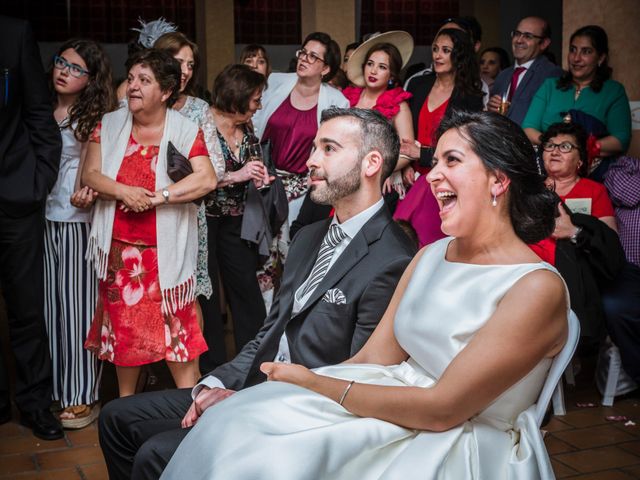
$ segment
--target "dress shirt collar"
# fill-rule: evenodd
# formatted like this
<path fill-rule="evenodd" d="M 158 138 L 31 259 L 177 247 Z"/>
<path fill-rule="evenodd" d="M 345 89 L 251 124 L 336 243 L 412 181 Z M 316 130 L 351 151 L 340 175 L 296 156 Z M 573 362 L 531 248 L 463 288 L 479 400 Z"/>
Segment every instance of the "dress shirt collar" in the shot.
<path fill-rule="evenodd" d="M 384 206 L 384 202 L 381 197 L 376 203 L 359 213 L 343 223 L 339 223 L 335 214 L 333 218 L 331 224 L 335 224 L 339 225 L 343 232 L 351 239 L 353 239 L 367 221 Z"/>
<path fill-rule="evenodd" d="M 530 60 L 521 65 L 520 65 L 516 63 L 518 62 L 514 63 L 514 69 L 518 67 L 522 67 L 526 69 L 525 71 L 529 69 L 533 63 L 537 58 L 537 57 L 535 58 Z"/>

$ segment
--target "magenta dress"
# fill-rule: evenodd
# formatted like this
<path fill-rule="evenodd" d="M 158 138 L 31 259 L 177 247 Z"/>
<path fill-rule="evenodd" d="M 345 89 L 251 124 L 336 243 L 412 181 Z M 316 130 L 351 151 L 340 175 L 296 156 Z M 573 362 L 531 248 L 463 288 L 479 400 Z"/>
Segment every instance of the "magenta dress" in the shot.
<path fill-rule="evenodd" d="M 403 200 L 399 201 L 393 216 L 396 220 L 408 221 L 417 233 L 420 248 L 445 237 L 441 229 L 441 222 L 438 205 L 425 176 L 431 168 L 425 167 L 413 167 L 421 174 Z M 449 101 L 448 99 L 432 111 L 428 110 L 428 96 L 421 109 L 418 124 L 417 139 L 423 146 L 435 146 L 435 133 L 446 112 Z"/>

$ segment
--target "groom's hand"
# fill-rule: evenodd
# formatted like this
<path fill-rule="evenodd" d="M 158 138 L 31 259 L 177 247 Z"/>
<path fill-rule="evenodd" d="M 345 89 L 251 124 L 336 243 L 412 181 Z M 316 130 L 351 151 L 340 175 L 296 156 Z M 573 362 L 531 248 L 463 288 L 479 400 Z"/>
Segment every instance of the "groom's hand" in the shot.
<path fill-rule="evenodd" d="M 188 428 L 194 425 L 207 408 L 227 398 L 235 393 L 235 391 L 216 387 L 209 389 L 208 387 L 204 387 L 198 394 L 185 415 L 181 423 L 182 428 Z"/>

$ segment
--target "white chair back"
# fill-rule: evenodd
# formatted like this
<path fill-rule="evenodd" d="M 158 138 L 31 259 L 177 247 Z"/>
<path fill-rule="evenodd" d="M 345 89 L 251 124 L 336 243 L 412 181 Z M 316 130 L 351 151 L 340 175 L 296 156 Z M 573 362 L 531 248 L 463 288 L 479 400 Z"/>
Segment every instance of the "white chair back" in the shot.
<path fill-rule="evenodd" d="M 547 408 L 556 388 L 561 381 L 563 373 L 569 364 L 575 352 L 580 336 L 580 326 L 579 321 L 574 312 L 570 310 L 568 318 L 568 331 L 566 343 L 559 354 L 554 358 L 546 380 L 540 395 L 536 404 L 536 416 L 538 427 L 540 427 L 544 418 Z"/>

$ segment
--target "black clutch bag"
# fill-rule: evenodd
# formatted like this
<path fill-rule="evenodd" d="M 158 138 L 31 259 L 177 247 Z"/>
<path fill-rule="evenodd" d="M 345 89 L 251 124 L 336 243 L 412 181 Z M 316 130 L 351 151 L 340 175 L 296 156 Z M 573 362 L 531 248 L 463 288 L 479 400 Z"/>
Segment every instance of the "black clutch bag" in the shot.
<path fill-rule="evenodd" d="M 193 169 L 187 158 L 179 152 L 173 144 L 169 140 L 167 148 L 167 173 L 170 179 L 176 183 L 192 173 L 193 173 Z M 200 205 L 201 202 L 207 198 L 211 193 L 204 197 L 192 201 L 197 205 Z"/>
<path fill-rule="evenodd" d="M 169 140 L 167 150 L 167 173 L 170 179 L 177 183 L 178 182 L 193 172 L 193 168 L 187 158 L 180 153 Z"/>

